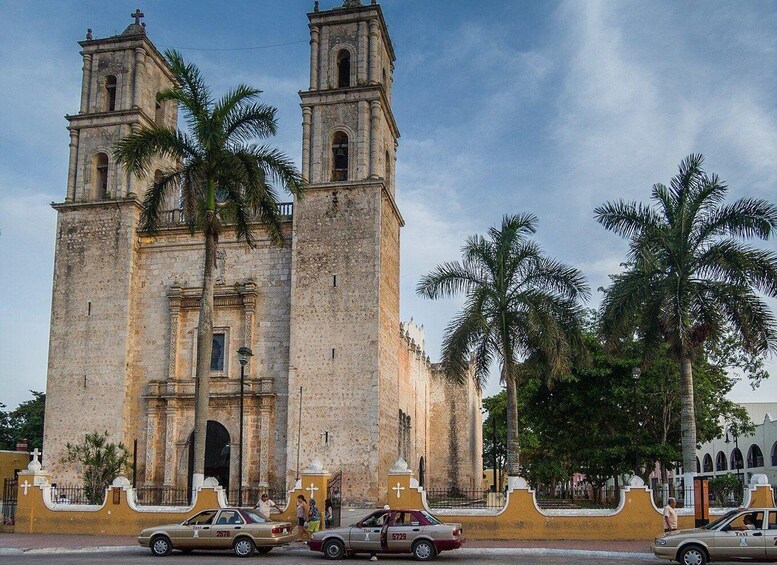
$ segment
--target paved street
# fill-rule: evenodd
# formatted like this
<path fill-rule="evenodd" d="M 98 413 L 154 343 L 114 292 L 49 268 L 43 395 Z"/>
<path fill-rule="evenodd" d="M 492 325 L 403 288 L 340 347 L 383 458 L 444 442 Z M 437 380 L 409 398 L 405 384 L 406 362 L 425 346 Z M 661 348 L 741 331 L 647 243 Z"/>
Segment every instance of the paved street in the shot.
<path fill-rule="evenodd" d="M 501 549 L 469 549 L 443 553 L 433 562 L 441 564 L 468 564 L 483 565 L 495 563 L 530 565 L 538 563 L 550 565 L 568 565 L 576 563 L 586 563 L 608 565 L 627 563 L 637 565 L 657 565 L 661 562 L 653 558 L 620 558 L 604 557 L 594 554 L 584 556 L 573 552 L 562 555 L 542 555 L 535 550 L 499 548 Z M 93 564 L 110 562 L 125 564 L 149 564 L 160 562 L 147 551 L 133 550 L 93 553 L 71 553 L 64 555 L 41 554 L 33 555 L 0 555 L 0 564 Z M 296 550 L 292 551 L 284 550 L 253 558 L 263 563 L 282 565 L 303 564 L 322 564 L 329 563 L 318 554 Z M 208 563 L 245 565 L 246 560 L 235 557 L 228 553 L 210 552 L 186 555 L 175 552 L 164 561 L 170 564 L 204 564 Z M 389 563 L 394 565 L 418 563 L 409 558 L 401 557 L 381 556 L 378 562 Z M 345 560 L 344 563 L 371 563 L 365 555 Z"/>

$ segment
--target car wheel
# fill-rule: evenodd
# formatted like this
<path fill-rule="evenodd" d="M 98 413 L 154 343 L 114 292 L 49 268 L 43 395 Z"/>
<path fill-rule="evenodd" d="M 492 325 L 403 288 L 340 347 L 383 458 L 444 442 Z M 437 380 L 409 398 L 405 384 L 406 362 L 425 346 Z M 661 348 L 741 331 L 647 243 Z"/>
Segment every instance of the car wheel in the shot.
<path fill-rule="evenodd" d="M 678 560 L 681 565 L 705 565 L 707 562 L 707 556 L 705 550 L 701 547 L 696 545 L 692 545 L 682 549 L 678 556 Z"/>
<path fill-rule="evenodd" d="M 263 547 L 257 547 L 256 549 L 257 553 L 262 554 L 267 554 L 274 548 L 265 546 Z"/>
<path fill-rule="evenodd" d="M 239 557 L 249 557 L 253 554 L 255 550 L 255 546 L 252 540 L 246 537 L 241 537 L 234 541 L 233 547 L 235 554 Z"/>
<path fill-rule="evenodd" d="M 435 546 L 429 540 L 419 540 L 412 545 L 412 553 L 414 558 L 419 561 L 428 561 L 434 558 L 436 554 Z"/>
<path fill-rule="evenodd" d="M 344 544 L 340 541 L 335 539 L 326 541 L 323 546 L 323 553 L 325 558 L 331 560 L 342 560 L 346 553 Z"/>
<path fill-rule="evenodd" d="M 159 535 L 151 538 L 150 548 L 153 555 L 156 556 L 161 557 L 169 555 L 172 551 L 173 548 L 169 538 L 163 535 Z"/>

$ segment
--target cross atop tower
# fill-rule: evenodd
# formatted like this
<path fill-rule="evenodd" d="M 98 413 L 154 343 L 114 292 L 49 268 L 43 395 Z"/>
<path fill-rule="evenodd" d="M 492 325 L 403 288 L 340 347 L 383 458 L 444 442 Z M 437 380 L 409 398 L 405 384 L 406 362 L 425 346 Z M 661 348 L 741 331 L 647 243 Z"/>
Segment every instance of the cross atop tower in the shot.
<path fill-rule="evenodd" d="M 144 17 L 144 13 L 141 12 L 140 9 L 136 9 L 135 13 L 131 14 L 130 13 L 131 17 L 135 19 L 135 25 L 139 25 L 141 24 L 140 20 Z"/>

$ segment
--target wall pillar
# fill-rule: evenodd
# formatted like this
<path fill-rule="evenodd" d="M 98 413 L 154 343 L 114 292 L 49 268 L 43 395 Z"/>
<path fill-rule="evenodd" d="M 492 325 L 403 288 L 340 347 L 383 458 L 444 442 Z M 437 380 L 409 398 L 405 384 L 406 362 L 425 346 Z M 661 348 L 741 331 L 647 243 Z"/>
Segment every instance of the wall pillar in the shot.
<path fill-rule="evenodd" d="M 146 442 L 145 469 L 145 484 L 152 485 L 156 483 L 154 474 L 155 470 L 156 444 L 158 429 L 158 410 L 156 406 L 149 406 L 147 417 Z"/>
<path fill-rule="evenodd" d="M 133 77 L 132 108 L 140 108 L 142 95 L 141 88 L 143 81 L 143 76 L 145 69 L 145 62 L 146 50 L 140 47 L 134 49 L 135 61 Z"/>
<path fill-rule="evenodd" d="M 318 459 L 314 459 L 308 468 L 302 471 L 300 479 L 296 483 L 293 489 L 288 492 L 288 501 L 286 509 L 279 515 L 274 518 L 279 521 L 288 520 L 296 523 L 296 504 L 297 496 L 302 494 L 308 502 L 311 498 L 315 499 L 323 519 L 324 509 L 324 502 L 326 498 L 328 483 L 331 476 L 329 472 L 325 469 Z"/>
<path fill-rule="evenodd" d="M 75 194 L 78 160 L 78 150 L 79 130 L 75 129 L 71 129 L 70 132 L 69 155 L 68 178 L 66 202 L 71 202 L 75 200 Z"/>
<path fill-rule="evenodd" d="M 165 415 L 166 419 L 165 428 L 165 436 L 164 459 L 165 463 L 164 478 L 164 482 L 165 486 L 173 486 L 175 483 L 175 474 L 176 462 L 175 443 L 176 427 L 175 416 L 175 406 L 169 403 L 165 409 Z"/>
<path fill-rule="evenodd" d="M 269 487 L 269 463 L 270 455 L 269 451 L 270 435 L 270 416 L 271 410 L 269 406 L 261 405 L 259 409 L 259 487 Z"/>
<path fill-rule="evenodd" d="M 167 380 L 171 381 L 177 379 L 177 355 L 181 298 L 181 289 L 177 286 L 173 286 L 168 293 L 170 305 L 170 317 L 169 350 L 168 371 Z"/>
<path fill-rule="evenodd" d="M 381 176 L 378 171 L 379 151 L 378 143 L 379 139 L 380 100 L 372 100 L 370 103 L 370 152 L 369 175 L 370 179 L 376 179 Z"/>
<path fill-rule="evenodd" d="M 369 21 L 369 80 L 370 84 L 377 84 L 380 80 L 379 76 L 380 74 L 378 55 L 379 25 L 377 20 L 375 19 Z"/>
<path fill-rule="evenodd" d="M 302 169 L 301 171 L 304 181 L 308 181 L 311 177 L 310 168 L 311 129 L 312 111 L 308 105 L 302 108 L 303 121 L 302 160 Z"/>
<path fill-rule="evenodd" d="M 409 469 L 408 464 L 400 457 L 391 468 L 387 475 L 387 479 L 386 504 L 393 508 L 414 508 L 423 509 L 425 508 L 423 492 L 414 476 L 413 471 Z"/>
<path fill-rule="evenodd" d="M 316 26 L 311 26 L 310 30 L 311 40 L 310 38 L 311 52 L 310 81 L 310 86 L 309 90 L 319 90 L 319 28 Z"/>
<path fill-rule="evenodd" d="M 90 89 L 92 69 L 92 54 L 83 53 L 83 71 L 81 93 L 81 103 L 79 113 L 86 113 L 89 107 Z"/>

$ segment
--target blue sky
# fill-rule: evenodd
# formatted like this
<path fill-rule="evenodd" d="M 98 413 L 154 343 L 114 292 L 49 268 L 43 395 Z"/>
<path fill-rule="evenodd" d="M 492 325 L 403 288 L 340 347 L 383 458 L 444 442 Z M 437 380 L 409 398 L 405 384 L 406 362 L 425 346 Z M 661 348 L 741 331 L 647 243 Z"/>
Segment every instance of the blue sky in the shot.
<path fill-rule="evenodd" d="M 442 261 L 455 259 L 466 235 L 483 232 L 506 213 L 531 212 L 541 218 L 537 238 L 548 253 L 585 271 L 594 290 L 605 284 L 624 258 L 625 244 L 592 221 L 592 211 L 599 203 L 618 198 L 647 200 L 652 183 L 669 181 L 682 157 L 697 151 L 707 156 L 707 168 L 729 182 L 731 198 L 751 195 L 777 201 L 777 2 L 511 2 L 451 0 L 383 0 L 382 4 L 397 55 L 393 98 L 395 115 L 401 131 L 397 175 L 398 201 L 407 224 L 402 233 L 401 316 L 425 325 L 429 355 L 436 360 L 443 329 L 459 305 L 458 301 L 427 302 L 416 297 L 413 290 L 420 276 Z M 274 142 L 300 163 L 301 119 L 297 91 L 307 86 L 309 49 L 306 13 L 313 1 L 146 2 L 0 2 L 5 23 L 0 42 L 0 231 L 0 401 L 12 407 L 45 387 L 55 216 L 48 203 L 64 200 L 69 140 L 63 115 L 78 111 L 82 63 L 77 43 L 91 26 L 97 38 L 122 32 L 136 7 L 145 11 L 148 35 L 159 48 L 176 47 L 199 66 L 217 92 L 243 81 L 264 90 L 264 100 L 278 108 L 280 132 Z M 742 382 L 731 396 L 738 401 L 777 401 L 777 375 L 754 393 Z M 338 4 L 338 0 L 321 0 L 322 10 Z M 590 305 L 597 306 L 601 295 L 595 291 Z M 486 393 L 499 390 L 495 377 Z M 773 358 L 768 367 L 777 374 Z"/>

